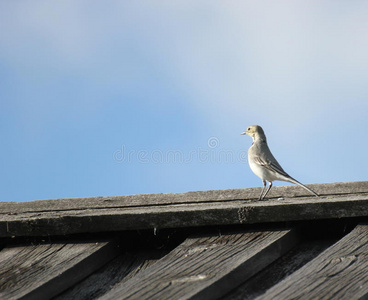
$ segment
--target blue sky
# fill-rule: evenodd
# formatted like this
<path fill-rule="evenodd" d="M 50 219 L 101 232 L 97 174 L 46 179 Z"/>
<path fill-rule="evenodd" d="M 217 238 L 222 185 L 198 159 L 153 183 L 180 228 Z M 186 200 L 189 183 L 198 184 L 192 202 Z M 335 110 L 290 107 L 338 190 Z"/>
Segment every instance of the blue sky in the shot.
<path fill-rule="evenodd" d="M 251 138 L 239 135 L 248 125 L 257 124 L 263 126 L 274 155 L 289 174 L 306 184 L 366 180 L 368 89 L 368 3 L 363 1 L 142 1 L 4 1 L 0 2 L 0 77 L 1 190 L 0 201 L 24 201 L 40 199 L 176 192 L 261 186 L 261 180 L 250 171 L 245 153 L 251 144 Z"/>

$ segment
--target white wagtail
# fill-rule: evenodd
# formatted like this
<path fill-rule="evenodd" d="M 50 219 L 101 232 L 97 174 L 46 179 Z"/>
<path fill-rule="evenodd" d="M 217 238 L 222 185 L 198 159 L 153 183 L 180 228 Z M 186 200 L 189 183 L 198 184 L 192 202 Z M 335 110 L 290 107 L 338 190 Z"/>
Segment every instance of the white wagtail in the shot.
<path fill-rule="evenodd" d="M 271 152 L 267 144 L 266 137 L 263 130 L 260 126 L 256 125 L 252 125 L 247 128 L 242 134 L 242 135 L 246 134 L 252 137 L 253 141 L 252 145 L 248 151 L 248 159 L 251 170 L 259 177 L 262 179 L 263 187 L 259 199 L 260 200 L 264 199 L 267 194 L 272 186 L 272 182 L 276 180 L 285 181 L 293 183 L 298 185 L 304 188 L 319 198 L 319 195 L 312 190 L 301 183 L 286 173 L 274 157 Z M 270 184 L 266 190 L 266 181 Z"/>

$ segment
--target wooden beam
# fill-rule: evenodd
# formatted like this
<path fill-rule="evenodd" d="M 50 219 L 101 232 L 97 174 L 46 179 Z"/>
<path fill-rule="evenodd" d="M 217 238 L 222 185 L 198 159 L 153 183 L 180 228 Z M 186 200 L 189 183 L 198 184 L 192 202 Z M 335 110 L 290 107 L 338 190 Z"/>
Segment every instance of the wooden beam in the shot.
<path fill-rule="evenodd" d="M 105 300 L 122 298 L 130 299 L 217 299 L 249 278 L 288 251 L 297 241 L 297 235 L 291 230 L 259 231 L 211 235 L 206 236 L 189 238 L 166 256 L 153 265 L 126 282 L 116 286 L 109 292 L 100 298 Z"/>
<path fill-rule="evenodd" d="M 201 226 L 247 224 L 335 218 L 368 216 L 368 182 L 353 182 L 316 185 L 310 186 L 322 196 L 317 198 L 306 193 L 297 186 L 276 187 L 271 190 L 270 197 L 267 201 L 257 201 L 260 189 L 226 190 L 184 193 L 180 194 L 161 194 L 126 196 L 33 201 L 20 203 L 9 202 L 0 204 L 0 237 L 64 235 L 78 233 L 131 230 L 142 229 L 188 227 Z M 283 195 L 283 200 L 277 200 Z"/>
<path fill-rule="evenodd" d="M 155 263 L 162 257 L 167 254 L 167 250 L 158 250 L 154 251 L 151 250 L 147 251 L 124 252 L 97 271 L 61 294 L 52 299 L 55 300 L 86 299 L 97 299 L 110 290 L 112 286 L 126 281 L 132 278 L 137 274 Z"/>
<path fill-rule="evenodd" d="M 258 273 L 223 297 L 221 297 L 221 300 L 253 300 L 262 295 L 268 290 L 275 285 L 316 257 L 337 241 L 328 239 L 321 239 L 321 237 L 314 239 L 309 239 L 305 240 L 301 234 L 301 241 L 288 252 L 279 259 Z"/>
<path fill-rule="evenodd" d="M 258 199 L 261 188 L 249 188 L 245 189 L 234 189 L 220 190 L 200 191 L 181 193 L 142 194 L 136 195 L 98 197 L 55 199 L 22 202 L 0 202 L 0 214 L 6 214 L 28 212 L 41 213 L 51 211 L 70 211 L 87 209 L 124 208 L 130 208 L 146 206 L 154 206 L 193 203 L 203 203 L 222 202 L 238 200 L 250 201 Z M 343 195 L 368 193 L 368 181 L 360 182 L 334 183 L 307 185 L 323 197 L 327 197 L 333 195 Z M 276 199 L 281 197 L 290 198 L 308 197 L 312 195 L 300 187 L 293 185 L 286 186 L 276 186 L 272 188 L 268 194 L 268 199 Z"/>
<path fill-rule="evenodd" d="M 65 243 L 60 243 L 7 247 L 1 250 L 0 255 L 1 274 L 0 279 L 0 299 L 23 299 L 34 300 L 50 299 L 79 281 L 90 274 L 120 253 L 114 242 L 95 242 L 73 243 L 69 242 Z"/>
<path fill-rule="evenodd" d="M 269 290 L 263 295 L 257 298 L 257 300 L 280 299 L 367 299 L 368 295 L 368 280 L 367 276 L 368 262 L 368 225 L 358 225 L 351 233 L 347 235 L 335 244 L 326 250 L 313 260 Z"/>

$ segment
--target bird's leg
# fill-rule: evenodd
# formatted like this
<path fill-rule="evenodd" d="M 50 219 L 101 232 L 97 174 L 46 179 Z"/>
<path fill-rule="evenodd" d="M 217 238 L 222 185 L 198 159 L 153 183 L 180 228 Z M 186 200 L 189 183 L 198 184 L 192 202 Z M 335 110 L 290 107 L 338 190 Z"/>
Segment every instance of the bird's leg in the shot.
<path fill-rule="evenodd" d="M 258 200 L 262 200 L 264 198 L 262 196 L 264 191 L 266 187 L 266 181 L 265 180 L 261 181 L 263 182 L 263 188 L 262 188 L 260 196 Z"/>
<path fill-rule="evenodd" d="M 264 199 L 269 191 L 272 187 L 272 183 L 273 182 L 269 181 L 269 185 L 266 191 L 263 196 L 263 200 Z"/>

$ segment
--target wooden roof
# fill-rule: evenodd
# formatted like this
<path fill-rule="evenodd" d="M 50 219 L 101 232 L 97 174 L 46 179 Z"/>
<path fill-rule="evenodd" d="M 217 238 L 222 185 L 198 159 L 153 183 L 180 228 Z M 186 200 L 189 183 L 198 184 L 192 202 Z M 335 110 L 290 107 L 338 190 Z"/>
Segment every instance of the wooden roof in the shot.
<path fill-rule="evenodd" d="M 257 201 L 260 188 L 195 192 L 176 194 L 157 194 L 48 200 L 24 202 L 0 202 L 0 299 L 229 299 L 362 299 L 368 296 L 368 227 L 368 182 L 345 183 L 320 184 L 310 185 L 321 197 L 312 197 L 297 186 L 273 187 L 266 201 Z"/>

